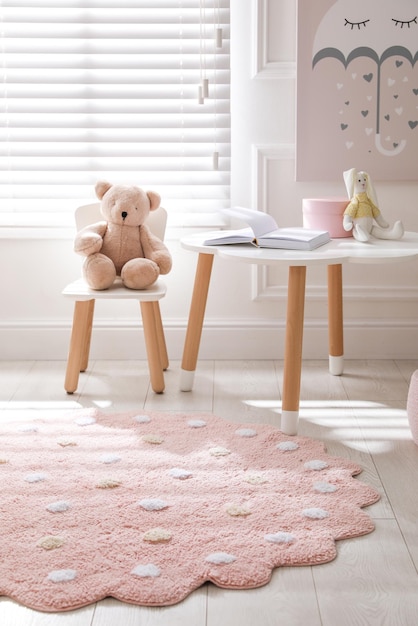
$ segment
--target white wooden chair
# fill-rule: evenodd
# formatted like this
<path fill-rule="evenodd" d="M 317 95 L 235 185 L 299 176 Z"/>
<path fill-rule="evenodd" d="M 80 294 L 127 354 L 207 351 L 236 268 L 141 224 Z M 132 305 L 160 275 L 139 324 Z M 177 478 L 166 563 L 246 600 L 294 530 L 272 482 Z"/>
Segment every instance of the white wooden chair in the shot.
<path fill-rule="evenodd" d="M 74 300 L 73 320 L 64 388 L 70 394 L 74 393 L 78 387 L 79 373 L 86 371 L 88 364 L 95 304 L 96 300 L 110 299 L 115 300 L 137 300 L 140 304 L 145 342 L 152 389 L 157 393 L 162 393 L 165 387 L 163 371 L 168 368 L 168 358 L 160 311 L 159 301 L 166 295 L 166 287 L 160 279 L 152 286 L 144 290 L 134 290 L 124 287 L 119 277 L 109 289 L 101 291 L 92 290 L 82 277 L 65 287 L 62 293 L 65 297 Z M 103 220 L 100 210 L 100 203 L 94 203 L 79 207 L 75 212 L 75 218 L 77 231 L 90 224 Z M 162 240 L 164 239 L 167 217 L 166 210 L 161 207 L 149 215 L 146 223 L 154 234 Z"/>

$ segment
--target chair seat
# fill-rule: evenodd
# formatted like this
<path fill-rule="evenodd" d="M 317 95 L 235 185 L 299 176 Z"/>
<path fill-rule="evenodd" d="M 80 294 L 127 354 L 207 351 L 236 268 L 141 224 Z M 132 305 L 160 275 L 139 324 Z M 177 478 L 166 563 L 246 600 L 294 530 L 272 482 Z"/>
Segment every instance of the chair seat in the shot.
<path fill-rule="evenodd" d="M 147 302 L 159 300 L 165 296 L 167 289 L 165 283 L 160 279 L 153 285 L 144 290 L 134 290 L 126 288 L 122 283 L 121 279 L 117 278 L 113 284 L 107 290 L 95 290 L 91 289 L 83 278 L 79 278 L 66 286 L 62 291 L 62 295 L 71 299 L 80 301 L 93 299 L 97 300 L 102 299 L 133 299 L 138 301 Z"/>
<path fill-rule="evenodd" d="M 63 296 L 74 301 L 74 309 L 72 329 L 65 381 L 64 386 L 68 394 L 74 393 L 78 385 L 79 373 L 87 370 L 95 304 L 96 300 L 135 300 L 140 303 L 152 388 L 157 393 L 162 393 L 164 389 L 164 381 L 163 372 L 168 366 L 168 358 L 161 318 L 159 302 L 166 294 L 166 286 L 161 279 L 145 290 L 134 290 L 124 287 L 119 278 L 109 289 L 99 291 L 91 289 L 83 278 L 79 278 L 66 286 L 62 292 Z"/>

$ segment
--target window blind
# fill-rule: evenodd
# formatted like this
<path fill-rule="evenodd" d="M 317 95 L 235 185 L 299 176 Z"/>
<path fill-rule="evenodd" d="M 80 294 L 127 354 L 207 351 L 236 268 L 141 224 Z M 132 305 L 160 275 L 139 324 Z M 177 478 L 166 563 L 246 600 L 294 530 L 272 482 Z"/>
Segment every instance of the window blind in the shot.
<path fill-rule="evenodd" d="M 170 212 L 207 213 L 229 204 L 230 138 L 229 87 L 229 0 L 0 0 L 1 92 L 0 211 L 18 211 L 66 212 L 95 198 L 94 185 L 98 180 L 137 185 L 158 191 Z M 199 86 L 206 78 L 209 84 L 208 94 L 201 103 L 198 98 Z M 218 27 L 222 32 L 221 48 L 215 38 Z M 214 152 L 219 154 L 217 169 L 213 156 Z"/>

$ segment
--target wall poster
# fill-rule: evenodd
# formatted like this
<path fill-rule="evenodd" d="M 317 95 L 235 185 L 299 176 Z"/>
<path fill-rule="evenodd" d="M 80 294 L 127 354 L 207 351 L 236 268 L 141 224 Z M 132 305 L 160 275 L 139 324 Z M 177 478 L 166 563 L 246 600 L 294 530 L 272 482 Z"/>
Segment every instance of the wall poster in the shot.
<path fill-rule="evenodd" d="M 375 180 L 418 180 L 418 0 L 298 0 L 298 19 L 296 179 L 300 181 L 341 181 L 343 171 L 352 167 L 368 171 Z"/>

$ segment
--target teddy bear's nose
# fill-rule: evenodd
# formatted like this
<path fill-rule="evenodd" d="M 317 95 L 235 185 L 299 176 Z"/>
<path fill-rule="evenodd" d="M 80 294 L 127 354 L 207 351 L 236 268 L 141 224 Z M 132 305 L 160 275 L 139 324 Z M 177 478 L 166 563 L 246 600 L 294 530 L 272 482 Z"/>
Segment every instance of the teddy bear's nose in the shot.
<path fill-rule="evenodd" d="M 127 211 L 123 211 L 121 214 L 123 220 L 127 217 L 128 213 Z"/>

